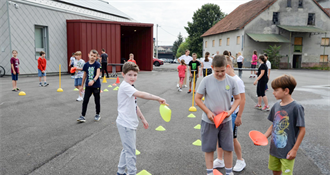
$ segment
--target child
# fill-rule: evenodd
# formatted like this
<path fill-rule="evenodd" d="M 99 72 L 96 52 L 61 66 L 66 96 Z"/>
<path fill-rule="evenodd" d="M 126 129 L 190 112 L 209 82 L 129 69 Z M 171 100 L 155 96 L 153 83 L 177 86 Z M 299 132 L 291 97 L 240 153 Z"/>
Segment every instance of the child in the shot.
<path fill-rule="evenodd" d="M 134 59 L 134 55 L 135 54 L 131 53 L 129 55 L 129 60 L 126 62 L 132 62 L 136 64 L 136 61 Z"/>
<path fill-rule="evenodd" d="M 178 89 L 178 91 L 182 92 L 180 91 L 182 91 L 182 87 L 186 72 L 186 67 L 185 60 L 182 59 L 180 63 L 182 64 L 178 66 L 177 69 L 179 73 L 179 79 L 180 85 Z"/>
<path fill-rule="evenodd" d="M 268 58 L 267 54 L 265 52 L 264 56 L 266 60 L 266 64 L 268 69 L 268 75 L 267 73 L 268 77 L 268 81 L 269 80 L 271 67 L 271 63 Z M 267 91 L 268 90 L 268 86 L 266 83 L 266 87 L 265 90 Z"/>
<path fill-rule="evenodd" d="M 226 56 L 227 64 L 226 73 L 230 76 L 236 80 L 238 87 L 240 95 L 241 100 L 239 105 L 236 109 L 232 115 L 233 136 L 234 140 L 234 149 L 237 156 L 237 159 L 236 164 L 233 169 L 233 171 L 237 172 L 241 172 L 246 166 L 245 160 L 242 157 L 242 152 L 240 143 L 238 142 L 237 135 L 238 125 L 239 127 L 242 123 L 241 117 L 245 106 L 245 88 L 244 83 L 235 73 L 233 68 L 233 64 L 230 58 Z M 221 148 L 218 148 L 217 153 L 218 153 L 218 157 L 213 163 L 213 167 L 216 168 L 221 168 L 225 167 L 224 162 L 222 158 L 223 156 L 223 152 Z"/>
<path fill-rule="evenodd" d="M 205 57 L 201 62 L 201 76 L 203 72 L 203 76 L 204 78 L 207 74 L 208 75 L 212 74 L 212 67 L 211 69 L 212 61 L 213 59 L 209 57 L 210 53 L 208 52 L 205 53 Z"/>
<path fill-rule="evenodd" d="M 18 74 L 20 74 L 19 69 L 19 65 L 20 63 L 18 57 L 17 59 L 18 52 L 15 50 L 13 50 L 12 53 L 13 57 L 10 59 L 11 67 L 12 83 L 13 88 L 12 91 L 16 91 L 15 92 L 20 90 L 17 86 Z"/>
<path fill-rule="evenodd" d="M 41 57 L 38 58 L 38 69 L 39 85 L 40 87 L 44 86 L 45 87 L 49 85 L 46 81 L 46 68 L 47 62 L 45 58 L 45 52 L 43 51 L 41 51 L 40 54 Z M 42 84 L 41 79 L 41 77 L 44 77 L 44 84 Z"/>
<path fill-rule="evenodd" d="M 102 57 L 101 61 L 102 65 L 103 68 L 102 69 L 102 77 L 104 77 L 104 71 L 107 75 L 107 78 L 109 78 L 109 76 L 107 68 L 108 59 L 108 55 L 105 51 L 105 49 L 102 49 L 101 59 Z"/>
<path fill-rule="evenodd" d="M 74 67 L 74 62 L 76 58 L 75 57 L 75 53 L 72 53 L 72 56 L 70 58 L 70 63 L 69 64 L 71 68 Z M 75 73 L 71 73 L 72 76 L 71 77 L 73 80 L 75 78 L 74 74 L 75 76 Z"/>
<path fill-rule="evenodd" d="M 283 75 L 272 81 L 271 85 L 274 90 L 273 93 L 276 99 L 281 101 L 275 103 L 270 112 L 268 118 L 273 123 L 268 129 L 264 135 L 268 138 L 271 134 L 270 154 L 268 168 L 273 171 L 273 175 L 292 175 L 293 171 L 294 163 L 297 152 L 305 134 L 304 108 L 291 97 L 292 93 L 297 83 L 293 76 L 287 75 Z"/>
<path fill-rule="evenodd" d="M 267 77 L 268 71 L 268 69 L 266 63 L 265 65 L 265 61 L 266 61 L 264 56 L 260 56 L 258 60 L 260 64 L 257 75 L 258 75 L 257 79 L 255 80 L 254 85 L 257 85 L 257 89 L 258 103 L 255 107 L 257 109 L 259 109 L 265 111 L 269 111 L 270 109 L 270 107 L 268 105 L 268 101 L 267 97 L 265 93 L 265 88 L 268 81 L 268 75 Z M 262 101 L 263 100 L 265 104 L 264 108 L 262 108 L 262 104 L 261 106 Z"/>
<path fill-rule="evenodd" d="M 194 71 L 195 73 L 195 79 L 194 88 L 196 87 L 196 83 L 199 76 L 199 71 L 198 73 L 201 64 L 200 63 L 196 58 L 197 58 L 197 54 L 195 53 L 193 53 L 192 55 L 193 57 L 193 61 L 192 59 L 189 63 L 189 70 L 190 74 L 189 81 L 189 91 L 186 93 L 191 93 L 191 88 L 192 82 L 194 78 Z"/>
<path fill-rule="evenodd" d="M 181 60 L 185 60 L 185 64 L 189 65 L 189 64 L 192 59 L 192 58 L 193 57 L 189 56 L 190 52 L 188 49 L 185 51 L 185 54 L 179 57 L 178 60 L 179 64 L 181 61 Z M 186 82 L 186 81 L 188 77 L 188 71 L 186 71 L 186 73 L 183 83 L 184 85 L 182 86 L 186 88 L 187 87 Z M 178 81 L 177 87 L 179 87 L 179 83 Z"/>
<path fill-rule="evenodd" d="M 82 85 L 83 85 L 82 83 L 82 79 L 84 74 L 83 69 L 85 62 L 82 58 L 81 60 L 81 53 L 82 55 L 81 51 L 77 51 L 75 54 L 76 61 L 75 59 L 74 63 L 74 67 L 76 67 L 75 80 L 74 85 L 77 89 L 81 89 Z M 79 91 L 79 95 L 77 99 L 75 100 L 78 101 L 79 101 L 79 102 L 83 100 L 83 96 L 82 91 Z"/>
<path fill-rule="evenodd" d="M 217 147 L 217 140 L 218 142 L 218 147 L 221 147 L 224 151 L 224 159 L 226 170 L 226 175 L 233 175 L 232 169 L 233 153 L 233 132 L 231 119 L 231 115 L 235 110 L 240 103 L 240 99 L 239 90 L 235 79 L 226 74 L 226 65 L 227 65 L 225 56 L 221 55 L 216 55 L 213 60 L 212 64 L 213 74 L 204 78 L 201 82 L 196 95 L 195 99 L 196 103 L 203 111 L 202 117 L 201 128 L 202 151 L 205 152 L 205 159 L 206 163 L 207 173 L 209 175 L 213 174 L 213 158 L 214 152 Z M 213 120 L 215 116 L 225 110 L 228 114 L 227 116 L 218 128 L 215 127 Z M 231 101 L 232 95 L 235 100 L 232 106 Z M 205 96 L 205 100 L 203 104 L 202 100 L 202 96 Z"/>
<path fill-rule="evenodd" d="M 253 53 L 251 64 L 251 70 L 252 68 L 253 69 L 255 69 L 258 61 L 257 51 L 255 50 Z M 249 78 L 255 78 L 255 74 L 256 74 L 255 70 L 252 71 L 252 70 L 251 71 L 251 74 Z"/>
<path fill-rule="evenodd" d="M 83 68 L 84 74 L 82 79 L 82 83 L 83 85 L 86 79 L 85 90 L 85 92 L 82 107 L 82 111 L 81 116 L 76 120 L 79 122 L 85 122 L 85 116 L 87 108 L 88 103 L 91 95 L 93 94 L 94 95 L 94 99 L 96 106 L 96 110 L 95 121 L 99 121 L 101 119 L 100 112 L 100 94 L 101 84 L 99 79 L 100 71 L 100 63 L 96 62 L 96 60 L 98 52 L 95 50 L 91 50 L 89 54 L 88 53 L 89 60 L 90 61 L 85 63 Z M 83 91 L 83 86 L 80 86 L 80 91 Z"/>
<path fill-rule="evenodd" d="M 126 62 L 123 66 L 123 70 L 122 75 L 124 79 L 120 85 L 117 98 L 118 102 L 118 116 L 116 122 L 118 130 L 121 140 L 123 148 L 120 157 L 118 167 L 117 175 L 125 175 L 125 169 L 127 169 L 127 175 L 136 174 L 136 130 L 138 126 L 139 122 L 137 117 L 139 117 L 141 120 L 145 129 L 147 129 L 149 125 L 136 103 L 136 97 L 137 97 L 149 100 L 153 100 L 157 101 L 161 104 L 166 104 L 166 100 L 159 97 L 145 92 L 139 91 L 132 86 L 136 80 L 139 69 L 135 63 L 130 62 Z"/>

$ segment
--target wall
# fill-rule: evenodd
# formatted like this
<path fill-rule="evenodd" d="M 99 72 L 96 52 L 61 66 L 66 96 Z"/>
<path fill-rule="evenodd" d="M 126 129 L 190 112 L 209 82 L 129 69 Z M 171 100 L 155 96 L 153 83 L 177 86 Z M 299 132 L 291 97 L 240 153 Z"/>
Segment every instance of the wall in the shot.
<path fill-rule="evenodd" d="M 6 71 L 6 74 L 10 73 L 10 59 L 12 55 L 11 53 L 10 38 L 9 23 L 8 16 L 8 12 L 7 5 L 8 7 L 7 1 L 0 0 L 0 32 L 1 30 L 0 37 L 1 44 L 0 47 L 0 65 L 4 67 Z"/>

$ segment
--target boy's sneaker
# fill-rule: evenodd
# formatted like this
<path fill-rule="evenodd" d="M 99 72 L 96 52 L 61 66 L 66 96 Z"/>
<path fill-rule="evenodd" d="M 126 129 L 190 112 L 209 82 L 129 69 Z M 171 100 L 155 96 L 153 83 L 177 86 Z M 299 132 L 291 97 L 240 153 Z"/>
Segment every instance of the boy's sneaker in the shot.
<path fill-rule="evenodd" d="M 241 172 L 246 166 L 245 160 L 244 159 L 242 160 L 238 160 L 237 159 L 236 164 L 233 168 L 233 171 L 237 172 Z"/>
<path fill-rule="evenodd" d="M 79 102 L 83 101 L 83 98 L 82 97 L 79 97 L 75 100 Z"/>
<path fill-rule="evenodd" d="M 96 120 L 94 121 L 99 121 L 101 118 L 102 117 L 98 114 L 96 114 L 94 119 Z"/>
<path fill-rule="evenodd" d="M 38 86 L 43 87 L 43 84 L 41 83 L 38 84 L 40 85 Z"/>
<path fill-rule="evenodd" d="M 80 116 L 77 120 L 78 122 L 83 123 L 86 121 L 84 116 Z"/>
<path fill-rule="evenodd" d="M 180 92 L 182 92 L 182 89 L 180 88 L 177 90 Z"/>
<path fill-rule="evenodd" d="M 45 87 L 49 85 L 48 83 L 44 83 L 44 85 Z"/>
<path fill-rule="evenodd" d="M 213 168 L 224 168 L 225 166 L 224 160 L 215 159 L 213 162 Z"/>
<path fill-rule="evenodd" d="M 270 107 L 269 106 L 265 106 L 261 109 L 264 111 L 269 111 L 270 109 Z"/>
<path fill-rule="evenodd" d="M 191 88 L 187 93 L 189 93 L 187 94 L 191 93 Z"/>
<path fill-rule="evenodd" d="M 262 106 L 257 104 L 255 107 L 255 109 L 257 109 L 262 110 Z"/>

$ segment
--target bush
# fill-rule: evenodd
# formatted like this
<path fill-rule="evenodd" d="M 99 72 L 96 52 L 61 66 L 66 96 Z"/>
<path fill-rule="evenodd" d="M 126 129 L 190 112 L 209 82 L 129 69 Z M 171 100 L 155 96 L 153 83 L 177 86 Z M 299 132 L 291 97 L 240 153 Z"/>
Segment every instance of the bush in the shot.
<path fill-rule="evenodd" d="M 268 60 L 271 62 L 272 68 L 273 69 L 278 69 L 279 67 L 280 60 L 283 56 L 279 54 L 279 52 L 281 48 L 281 46 L 277 46 L 275 45 L 273 46 L 269 46 L 269 48 L 265 50 L 264 49 L 264 54 L 265 52 L 268 56 Z"/>

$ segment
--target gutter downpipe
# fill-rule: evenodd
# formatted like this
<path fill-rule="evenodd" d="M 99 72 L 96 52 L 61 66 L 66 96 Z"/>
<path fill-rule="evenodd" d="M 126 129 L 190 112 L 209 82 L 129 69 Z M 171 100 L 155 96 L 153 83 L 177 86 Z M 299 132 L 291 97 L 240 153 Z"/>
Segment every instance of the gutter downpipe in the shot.
<path fill-rule="evenodd" d="M 322 70 L 324 70 L 324 64 L 325 50 L 325 45 L 322 47 L 324 47 L 323 58 Z M 325 39 L 327 34 L 325 31 Z M 328 64 L 327 63 L 327 65 L 328 65 Z"/>
<path fill-rule="evenodd" d="M 292 42 L 291 44 L 291 39 L 292 35 L 291 37 L 292 33 L 290 31 L 290 42 L 289 49 L 288 62 L 288 70 L 290 68 L 289 63 L 291 52 L 291 48 Z"/>

